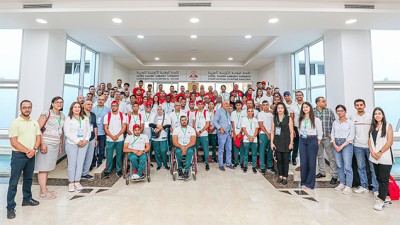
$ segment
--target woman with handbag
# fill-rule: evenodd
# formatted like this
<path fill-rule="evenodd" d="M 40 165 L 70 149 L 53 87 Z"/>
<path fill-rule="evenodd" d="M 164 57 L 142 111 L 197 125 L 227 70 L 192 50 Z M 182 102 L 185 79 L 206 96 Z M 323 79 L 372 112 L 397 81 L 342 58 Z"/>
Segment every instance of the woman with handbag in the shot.
<path fill-rule="evenodd" d="M 41 139 L 41 147 L 36 156 L 35 171 L 38 171 L 38 181 L 40 188 L 40 198 L 45 200 L 56 199 L 56 193 L 52 191 L 47 191 L 47 182 L 49 170 L 50 171 L 54 170 L 57 162 L 58 156 L 62 151 L 63 137 L 63 129 L 65 117 L 61 111 L 63 110 L 63 99 L 58 96 L 53 98 L 51 102 L 50 109 L 43 112 L 39 117 L 38 122 L 42 132 Z"/>
<path fill-rule="evenodd" d="M 150 125 L 148 126 L 152 128 L 152 135 L 151 146 L 153 146 L 155 153 L 157 165 L 157 171 L 161 169 L 161 168 L 163 164 L 165 169 L 169 170 L 169 167 L 167 163 L 167 151 L 168 147 L 167 140 L 167 134 L 166 130 L 170 128 L 171 124 L 171 120 L 169 116 L 165 114 L 163 109 L 161 105 L 160 104 L 157 108 L 157 114 L 154 119 L 153 123 L 148 124 Z"/>
<path fill-rule="evenodd" d="M 384 202 L 388 193 L 389 180 L 390 176 L 390 172 L 394 161 L 391 147 L 393 144 L 393 129 L 391 124 L 386 121 L 385 115 L 384 111 L 380 107 L 376 107 L 373 112 L 373 116 L 369 133 L 369 138 L 368 143 L 370 151 L 370 155 L 369 159 L 373 164 L 379 186 L 378 193 L 374 207 L 375 210 L 382 211 L 385 205 Z"/>

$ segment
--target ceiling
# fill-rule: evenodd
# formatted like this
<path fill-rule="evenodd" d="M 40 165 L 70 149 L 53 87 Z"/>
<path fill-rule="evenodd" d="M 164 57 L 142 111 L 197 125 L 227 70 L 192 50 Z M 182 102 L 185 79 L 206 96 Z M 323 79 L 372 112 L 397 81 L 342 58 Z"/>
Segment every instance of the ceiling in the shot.
<path fill-rule="evenodd" d="M 199 0 L 195 2 L 212 2 L 212 8 L 178 8 L 176 3 L 189 1 L 131 1 L 89 0 L 84 1 L 70 0 L 37 1 L 33 0 L 18 1 L 2 0 L 0 4 L 0 28 L 45 29 L 61 29 L 66 31 L 69 36 L 99 52 L 113 56 L 117 62 L 129 69 L 169 69 L 206 68 L 215 67 L 219 68 L 258 69 L 272 62 L 277 55 L 290 53 L 322 37 L 327 30 L 332 29 L 400 29 L 400 0 L 375 1 L 375 9 L 344 9 L 344 1 L 335 0 L 303 1 L 298 0 L 286 1 L 227 1 L 219 0 L 205 1 Z M 53 3 L 53 9 L 21 9 L 21 3 Z M 348 25 L 343 22 L 352 18 L 358 19 L 357 23 Z M 38 18 L 48 20 L 48 24 L 39 24 L 34 21 Z M 110 20 L 116 17 L 122 19 L 122 24 L 115 24 Z M 200 22 L 194 25 L 188 21 L 193 17 L 199 18 Z M 279 22 L 274 24 L 267 23 L 269 18 L 279 18 Z M 250 33 L 253 37 L 247 40 L 243 37 Z M 189 37 L 193 34 L 198 35 L 197 40 Z M 138 39 L 136 35 L 143 35 L 144 39 Z M 352 3 L 365 1 L 351 0 Z M 191 61 L 194 56 L 197 61 Z M 227 60 L 230 56 L 234 60 Z M 159 61 L 154 60 L 159 57 Z"/>

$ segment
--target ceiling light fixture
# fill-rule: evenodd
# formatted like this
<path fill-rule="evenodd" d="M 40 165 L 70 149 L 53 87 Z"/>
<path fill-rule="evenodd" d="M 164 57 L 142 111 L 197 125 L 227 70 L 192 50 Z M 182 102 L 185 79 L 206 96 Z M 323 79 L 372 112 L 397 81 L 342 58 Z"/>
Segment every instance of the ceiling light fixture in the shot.
<path fill-rule="evenodd" d="M 118 18 L 113 18 L 112 21 L 113 22 L 118 24 L 122 23 L 122 20 Z"/>
<path fill-rule="evenodd" d="M 190 21 L 192 23 L 199 23 L 200 20 L 197 18 L 191 18 Z"/>
<path fill-rule="evenodd" d="M 159 61 L 161 59 L 158 57 L 153 58 L 157 61 Z"/>
<path fill-rule="evenodd" d="M 191 58 L 192 61 L 196 61 L 198 59 L 194 57 Z"/>
<path fill-rule="evenodd" d="M 345 23 L 348 24 L 352 24 L 357 22 L 357 19 L 348 19 L 350 20 L 346 20 Z"/>
<path fill-rule="evenodd" d="M 248 39 L 252 38 L 252 35 L 246 35 L 244 36 L 247 40 Z"/>
<path fill-rule="evenodd" d="M 137 38 L 142 39 L 144 38 L 144 35 L 137 35 Z"/>
<path fill-rule="evenodd" d="M 199 36 L 196 35 L 191 35 L 190 38 L 195 39 Z"/>
<path fill-rule="evenodd" d="M 234 59 L 231 57 L 229 57 L 228 60 L 231 61 Z"/>
<path fill-rule="evenodd" d="M 43 24 L 47 24 L 47 21 L 43 19 L 39 18 L 35 20 L 37 21 L 36 22 Z"/>
<path fill-rule="evenodd" d="M 277 18 L 272 18 L 267 21 L 272 24 L 275 23 L 276 23 L 280 20 Z"/>

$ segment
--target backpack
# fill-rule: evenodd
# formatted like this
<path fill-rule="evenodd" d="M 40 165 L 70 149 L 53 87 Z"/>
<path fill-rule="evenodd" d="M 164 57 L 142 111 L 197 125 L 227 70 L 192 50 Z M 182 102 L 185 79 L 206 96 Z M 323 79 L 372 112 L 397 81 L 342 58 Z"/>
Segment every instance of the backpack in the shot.
<path fill-rule="evenodd" d="M 139 119 L 139 126 L 141 123 L 142 117 L 140 113 L 138 113 Z M 132 116 L 133 115 L 128 115 L 128 124 L 130 124 Z"/>
<path fill-rule="evenodd" d="M 157 133 L 155 133 L 155 129 L 153 127 L 151 130 L 151 137 L 154 138 L 159 138 L 161 133 L 161 131 L 160 131 Z M 165 125 L 164 124 L 165 118 L 165 113 L 163 113 L 163 120 L 161 126 Z M 156 118 L 157 120 L 157 117 Z"/>
<path fill-rule="evenodd" d="M 111 116 L 111 112 L 109 112 L 108 115 L 108 120 L 107 118 L 108 124 L 109 126 L 110 124 Z M 119 112 L 120 117 L 121 121 L 121 125 L 123 122 L 123 116 L 122 112 Z"/>
<path fill-rule="evenodd" d="M 206 120 L 206 116 L 207 110 L 204 109 L 203 112 L 204 119 Z M 195 119 L 197 116 L 198 110 L 196 110 L 195 113 Z M 210 128 L 210 127 L 206 130 L 209 132 Z"/>

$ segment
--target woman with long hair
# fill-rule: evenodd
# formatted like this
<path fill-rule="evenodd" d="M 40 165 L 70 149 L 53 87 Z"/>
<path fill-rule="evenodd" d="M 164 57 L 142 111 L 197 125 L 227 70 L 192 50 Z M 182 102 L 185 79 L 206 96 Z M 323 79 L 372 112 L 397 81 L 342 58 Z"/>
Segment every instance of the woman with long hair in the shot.
<path fill-rule="evenodd" d="M 262 104 L 262 102 L 266 99 L 263 96 L 263 90 L 260 88 L 258 88 L 256 92 L 256 96 L 254 100 L 255 106 L 255 107 L 259 112 Z"/>
<path fill-rule="evenodd" d="M 271 132 L 271 149 L 276 151 L 277 162 L 278 172 L 279 177 L 276 183 L 280 183 L 283 185 L 287 185 L 288 172 L 289 168 L 289 159 L 290 153 L 293 149 L 294 141 L 294 129 L 292 117 L 288 116 L 288 111 L 284 103 L 278 102 L 274 109 L 273 116 L 273 120 Z"/>
<path fill-rule="evenodd" d="M 300 169 L 301 173 L 301 182 L 302 188 L 306 190 L 310 189 L 314 189 L 315 185 L 316 175 L 315 173 L 316 169 L 316 162 L 319 144 L 322 138 L 323 133 L 322 128 L 322 123 L 320 119 L 315 117 L 313 112 L 312 105 L 308 102 L 304 102 L 301 107 L 299 119 L 299 147 L 300 153 L 302 157 L 300 159 L 301 165 Z"/>
<path fill-rule="evenodd" d="M 353 173 L 352 167 L 353 149 L 353 142 L 355 135 L 355 131 L 354 122 L 346 117 L 346 107 L 343 105 L 338 105 L 335 110 L 339 118 L 333 122 L 332 126 L 331 137 L 333 143 L 335 159 L 337 167 L 340 183 L 335 189 L 337 191 L 342 191 L 343 194 L 348 195 L 352 193 Z"/>
<path fill-rule="evenodd" d="M 63 137 L 63 129 L 65 118 L 62 112 L 63 108 L 63 99 L 59 96 L 52 98 L 51 104 L 49 110 L 43 111 L 38 120 L 39 125 L 42 129 L 41 142 L 41 147 L 36 156 L 35 171 L 38 171 L 38 181 L 40 188 L 40 198 L 48 200 L 56 198 L 56 193 L 52 191 L 47 191 L 47 181 L 49 172 L 55 169 L 56 164 L 58 156 L 62 151 Z"/>
<path fill-rule="evenodd" d="M 369 137 L 368 142 L 370 151 L 370 155 L 369 159 L 373 164 L 379 186 L 378 193 L 374 207 L 375 210 L 382 211 L 384 206 L 385 206 L 384 202 L 386 197 L 388 193 L 388 188 L 391 168 L 394 163 L 393 153 L 391 147 L 393 144 L 393 129 L 391 124 L 387 122 L 384 111 L 380 108 L 376 107 L 373 112 L 373 116 L 369 133 Z"/>
<path fill-rule="evenodd" d="M 157 113 L 158 106 L 160 105 L 159 101 L 159 97 L 156 95 L 154 95 L 153 100 L 153 105 L 152 112 Z"/>
<path fill-rule="evenodd" d="M 91 136 L 91 129 L 89 121 L 89 118 L 84 116 L 82 112 L 82 107 L 79 102 L 74 102 L 70 105 L 68 116 L 65 120 L 65 125 L 64 129 L 66 138 L 65 149 L 67 154 L 68 162 L 68 172 L 69 186 L 68 190 L 71 192 L 77 191 L 81 191 L 83 188 L 80 182 L 84 164 L 86 154 L 88 147 L 88 143 Z"/>

